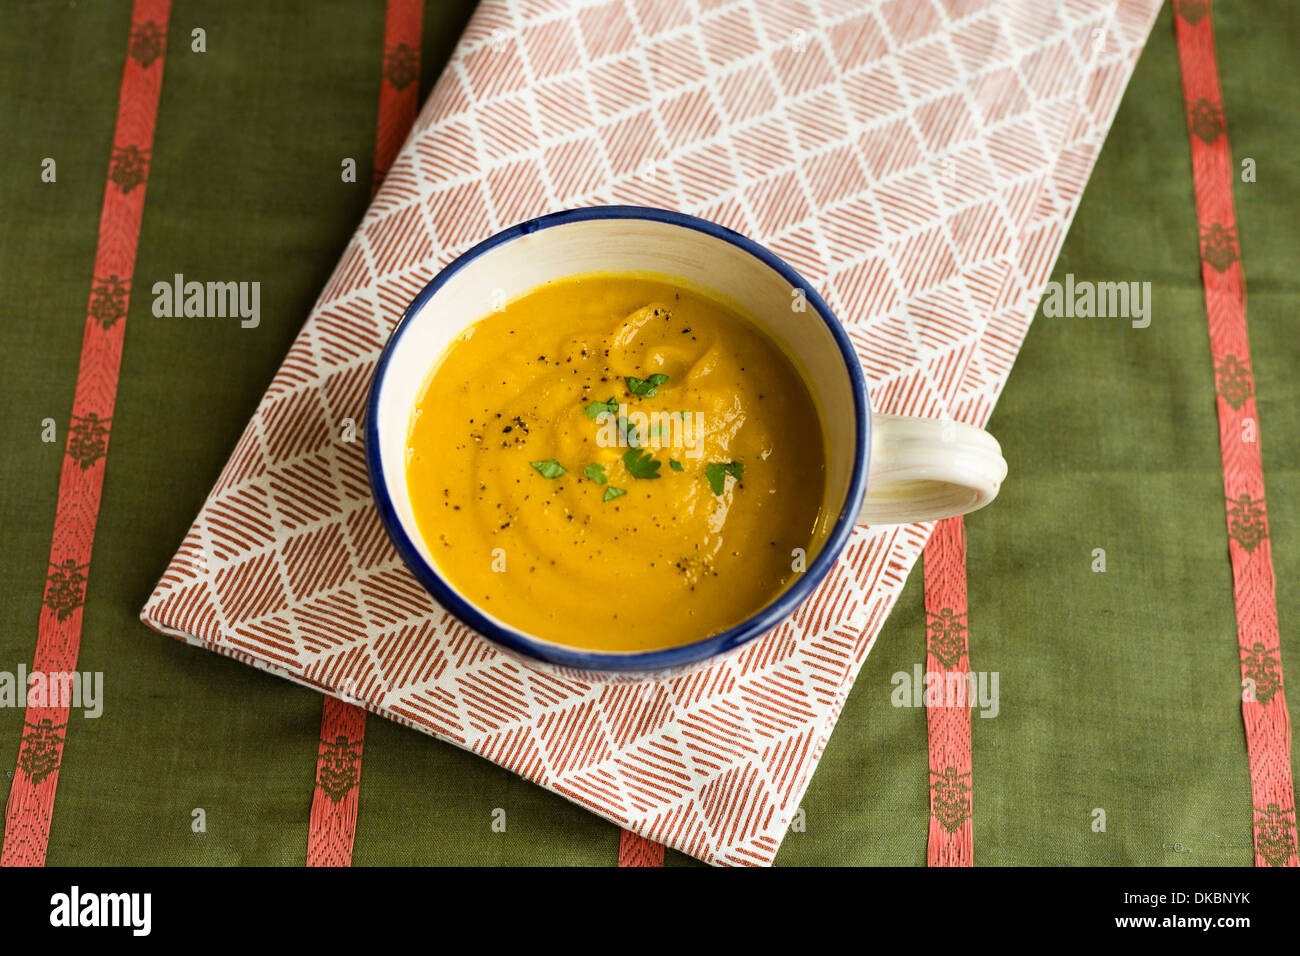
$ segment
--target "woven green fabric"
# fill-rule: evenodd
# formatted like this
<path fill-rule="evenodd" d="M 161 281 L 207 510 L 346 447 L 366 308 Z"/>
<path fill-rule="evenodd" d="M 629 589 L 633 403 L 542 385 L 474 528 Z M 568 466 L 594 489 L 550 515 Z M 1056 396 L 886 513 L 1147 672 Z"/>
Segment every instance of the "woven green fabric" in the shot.
<path fill-rule="evenodd" d="M 992 421 L 1012 470 L 998 503 L 967 520 L 971 668 L 1000 673 L 1000 714 L 973 722 L 975 862 L 1250 864 L 1250 803 L 1209 349 L 1199 275 L 1192 187 L 1172 25 L 1166 9 L 1139 65 L 1055 271 L 1082 279 L 1151 281 L 1154 317 L 1146 330 L 1117 319 L 1037 318 Z M 253 6 L 194 0 L 174 9 L 107 474 L 87 598 L 79 669 L 105 672 L 104 716 L 70 719 L 48 852 L 49 864 L 302 864 L 321 715 L 320 695 L 153 633 L 138 622 L 139 610 L 196 512 L 369 201 L 384 5 L 308 2 Z M 0 37 L 0 171 L 0 395 L 9 425 L 1 430 L 0 671 L 31 662 L 120 80 L 131 5 L 121 0 L 76 9 L 26 3 L 9 10 Z M 1300 303 L 1292 262 L 1300 261 L 1300 173 L 1288 148 L 1300 139 L 1295 49 L 1300 48 L 1300 13 L 1281 1 L 1213 11 L 1234 157 L 1256 159 L 1258 182 L 1236 187 L 1260 413 L 1285 667 L 1300 670 L 1297 595 L 1286 586 L 1299 573 L 1300 345 L 1286 321 Z M 354 863 L 611 864 L 617 858 L 617 828 L 483 760 L 372 716 L 367 725 Z M 891 675 L 924 660 L 924 617 L 919 566 L 865 665 L 777 862 L 924 864 L 928 817 L 925 713 L 890 705 Z M 262 282 L 261 323 L 153 317 L 148 287 L 174 275 Z M 473 4 L 428 0 L 425 12 L 422 94 L 429 90 Z M 0 712 L 0 765 L 12 770 L 24 714 L 11 707 Z M 340 182 L 340 162 L 357 159 L 357 184 Z M 207 53 L 190 52 L 189 32 L 206 29 Z M 40 182 L 43 158 L 57 159 L 57 183 Z M 59 442 L 41 442 L 42 419 L 58 423 Z M 1093 548 L 1106 549 L 1106 573 L 1092 572 Z M 193 809 L 205 809 L 207 832 L 192 832 Z M 493 809 L 506 810 L 506 832 L 492 830 Z M 1091 828 L 1096 807 L 1106 811 L 1106 832 Z"/>

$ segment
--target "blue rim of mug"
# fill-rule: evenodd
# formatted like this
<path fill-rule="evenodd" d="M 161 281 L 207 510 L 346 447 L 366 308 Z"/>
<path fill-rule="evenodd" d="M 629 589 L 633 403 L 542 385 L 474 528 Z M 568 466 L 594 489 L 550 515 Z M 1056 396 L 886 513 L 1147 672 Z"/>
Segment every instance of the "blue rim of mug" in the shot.
<path fill-rule="evenodd" d="M 810 595 L 830 571 L 850 537 L 865 490 L 869 465 L 871 414 L 863 370 L 846 332 L 820 295 L 794 268 L 762 245 L 726 227 L 680 212 L 650 207 L 611 205 L 577 208 L 544 215 L 510 227 L 476 244 L 442 269 L 411 302 L 384 347 L 373 376 L 366 408 L 365 453 L 371 490 L 383 525 L 406 565 L 442 607 L 491 642 L 530 659 L 557 667 L 617 674 L 638 674 L 679 669 L 720 655 L 752 641 L 775 628 Z M 649 651 L 604 652 L 568 647 L 527 634 L 493 619 L 461 595 L 418 550 L 398 516 L 389 495 L 379 454 L 378 403 L 390 360 L 409 322 L 452 277 L 480 256 L 503 244 L 548 228 L 586 221 L 622 219 L 646 220 L 692 229 L 737 247 L 773 270 L 793 287 L 804 290 L 808 302 L 827 327 L 841 353 L 852 386 L 857 446 L 850 482 L 841 509 L 818 555 L 791 586 L 742 622 L 695 642 Z"/>

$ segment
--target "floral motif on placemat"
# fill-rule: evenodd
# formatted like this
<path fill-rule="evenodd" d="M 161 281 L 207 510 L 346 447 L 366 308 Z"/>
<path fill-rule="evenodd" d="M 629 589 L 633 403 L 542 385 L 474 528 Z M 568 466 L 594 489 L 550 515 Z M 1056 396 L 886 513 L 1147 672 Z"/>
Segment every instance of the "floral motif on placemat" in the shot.
<path fill-rule="evenodd" d="M 1222 273 L 1239 260 L 1236 229 L 1227 227 L 1215 222 L 1201 229 L 1202 249 L 1202 259 L 1218 271 Z"/>
<path fill-rule="evenodd" d="M 58 768 L 60 751 L 66 729 L 66 724 L 55 724 L 51 718 L 45 717 L 33 723 L 25 723 L 22 746 L 19 752 L 18 767 L 35 783 L 39 783 Z"/>
<path fill-rule="evenodd" d="M 93 412 L 88 412 L 85 416 L 71 416 L 67 453 L 84 471 L 106 455 L 111 419 L 103 418 Z"/>
<path fill-rule="evenodd" d="M 1226 129 L 1226 123 L 1223 112 L 1218 104 L 1203 98 L 1198 100 L 1188 108 L 1188 124 L 1192 132 L 1208 144 L 1218 138 Z"/>
<path fill-rule="evenodd" d="M 361 742 L 349 740 L 346 736 L 339 735 L 332 741 L 322 740 L 320 750 L 321 765 L 318 775 L 318 782 L 321 788 L 333 802 L 338 803 L 359 783 L 359 766 Z"/>
<path fill-rule="evenodd" d="M 1253 378 L 1250 368 L 1236 359 L 1235 355 L 1227 355 L 1215 366 L 1216 384 L 1216 391 L 1233 409 L 1239 409 L 1253 393 Z"/>
<path fill-rule="evenodd" d="M 1294 837 L 1296 826 L 1294 809 L 1282 810 L 1277 803 L 1270 803 L 1263 809 L 1256 808 L 1255 835 L 1255 848 L 1270 866 L 1283 866 L 1298 853 Z"/>
<path fill-rule="evenodd" d="M 382 70 L 383 74 L 394 87 L 400 90 L 419 78 L 419 63 L 418 52 L 406 44 L 396 44 L 385 51 Z"/>
<path fill-rule="evenodd" d="M 129 282 L 114 274 L 103 278 L 96 278 L 92 285 L 89 313 L 101 327 L 107 329 L 126 316 L 128 306 L 130 287 Z"/>
<path fill-rule="evenodd" d="M 162 55 L 165 47 L 165 34 L 154 21 L 146 21 L 132 32 L 129 44 L 129 55 L 146 69 Z"/>
<path fill-rule="evenodd" d="M 931 773 L 931 799 L 933 816 L 947 832 L 953 833 L 960 829 L 971 814 L 972 803 L 971 772 L 962 773 L 954 766 L 946 766 L 941 774 Z"/>
<path fill-rule="evenodd" d="M 939 662 L 946 670 L 955 667 L 966 650 L 967 640 L 966 614 L 955 614 L 952 609 L 944 607 L 938 614 L 930 616 L 927 629 L 929 648 Z"/>
<path fill-rule="evenodd" d="M 43 603 L 54 612 L 60 621 L 67 619 L 74 610 L 84 605 L 88 565 L 77 566 L 75 559 L 68 558 L 56 565 L 52 565 L 48 573 Z"/>
<path fill-rule="evenodd" d="M 149 154 L 148 150 L 141 150 L 134 146 L 126 146 L 113 148 L 110 161 L 109 178 L 125 194 L 129 194 L 131 190 L 145 182 L 148 174 Z"/>
<path fill-rule="evenodd" d="M 1176 14 L 1180 16 L 1188 23 L 1195 24 L 1201 21 L 1209 11 L 1209 0 L 1174 0 L 1174 7 Z"/>
<path fill-rule="evenodd" d="M 1228 514 L 1229 536 L 1248 552 L 1252 552 L 1267 536 L 1266 515 L 1263 499 L 1253 499 L 1249 494 L 1242 494 L 1237 498 L 1228 500 Z"/>
<path fill-rule="evenodd" d="M 1252 681 L 1255 700 L 1266 706 L 1281 687 L 1282 674 L 1278 652 L 1267 647 L 1262 642 L 1256 642 L 1248 649 L 1241 652 L 1243 676 Z"/>

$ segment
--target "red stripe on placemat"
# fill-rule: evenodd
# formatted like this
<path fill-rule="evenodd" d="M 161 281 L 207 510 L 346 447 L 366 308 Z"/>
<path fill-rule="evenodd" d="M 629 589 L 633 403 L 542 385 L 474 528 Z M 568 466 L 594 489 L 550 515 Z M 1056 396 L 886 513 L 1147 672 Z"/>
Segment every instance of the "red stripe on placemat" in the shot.
<path fill-rule="evenodd" d="M 309 821 L 308 866 L 350 866 L 353 849 L 359 798 L 359 788 L 366 713 L 363 709 L 334 697 L 326 697 L 319 745 L 316 785 Z"/>
<path fill-rule="evenodd" d="M 929 760 L 930 812 L 927 859 L 928 866 L 969 866 L 973 865 L 971 728 L 967 676 L 969 672 L 964 522 L 960 516 L 938 522 L 923 552 L 927 650 L 925 679 L 921 689 L 926 693 Z M 931 682 L 938 701 L 930 703 Z"/>
<path fill-rule="evenodd" d="M 47 578 L 45 582 L 32 672 L 50 674 L 75 672 L 81 639 L 83 607 L 100 502 L 126 324 L 162 78 L 170 0 L 135 0 L 100 221 L 93 276 L 65 454 L 62 463 Z M 71 701 L 34 701 L 29 697 L 14 779 L 6 808 L 4 842 L 0 865 L 43 866 Z"/>
<path fill-rule="evenodd" d="M 1291 764 L 1291 729 L 1284 697 L 1274 577 L 1267 519 L 1258 419 L 1248 339 L 1244 274 L 1240 258 L 1232 191 L 1234 175 L 1220 88 L 1209 0 L 1175 0 L 1175 24 L 1192 158 L 1202 274 L 1215 379 L 1230 556 L 1232 568 L 1243 691 L 1243 715 L 1248 749 L 1254 811 L 1255 865 L 1297 866 L 1297 832 Z"/>
<path fill-rule="evenodd" d="M 315 788 L 309 820 L 308 848 L 306 862 L 308 866 L 350 866 L 354 842 L 366 714 L 362 708 L 333 697 L 326 697 L 323 710 Z M 417 116 L 422 28 L 423 0 L 387 0 L 372 190 L 373 198 Z"/>
<path fill-rule="evenodd" d="M 376 190 L 395 159 L 413 124 L 418 111 L 423 0 L 387 0 L 383 61 L 374 163 L 374 186 Z"/>
<path fill-rule="evenodd" d="M 664 863 L 665 846 L 627 830 L 620 830 L 618 861 L 618 867 L 662 867 Z"/>

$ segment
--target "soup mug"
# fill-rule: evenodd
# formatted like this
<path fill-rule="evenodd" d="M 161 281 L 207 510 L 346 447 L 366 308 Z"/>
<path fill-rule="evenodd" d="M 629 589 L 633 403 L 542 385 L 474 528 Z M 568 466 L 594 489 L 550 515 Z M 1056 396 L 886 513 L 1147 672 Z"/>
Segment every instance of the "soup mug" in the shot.
<path fill-rule="evenodd" d="M 732 651 L 772 630 L 815 590 L 841 554 L 855 525 L 902 524 L 964 514 L 987 504 L 997 493 L 1008 469 L 995 439 L 978 428 L 956 422 L 872 414 L 862 369 L 846 331 L 814 288 L 790 266 L 761 245 L 717 224 L 673 211 L 609 205 L 560 212 L 516 225 L 478 244 L 444 268 L 410 304 L 383 351 L 371 384 L 365 427 L 365 448 L 371 486 L 384 526 L 410 570 L 442 606 L 491 643 L 533 666 L 585 680 L 633 680 L 671 676 Z M 440 571 L 418 528 L 407 486 L 406 447 L 411 414 L 435 362 L 463 331 L 498 306 L 547 282 L 575 275 L 601 273 L 654 273 L 712 293 L 763 329 L 802 375 L 822 416 L 828 456 L 821 523 L 805 570 L 793 584 L 741 623 L 693 642 L 656 650 L 619 653 L 569 647 L 525 633 L 492 615 L 459 592 Z"/>

